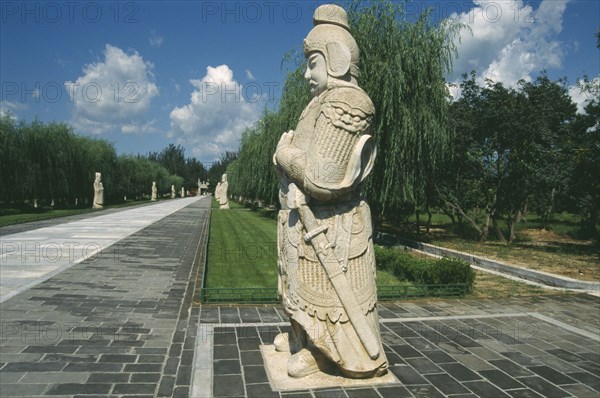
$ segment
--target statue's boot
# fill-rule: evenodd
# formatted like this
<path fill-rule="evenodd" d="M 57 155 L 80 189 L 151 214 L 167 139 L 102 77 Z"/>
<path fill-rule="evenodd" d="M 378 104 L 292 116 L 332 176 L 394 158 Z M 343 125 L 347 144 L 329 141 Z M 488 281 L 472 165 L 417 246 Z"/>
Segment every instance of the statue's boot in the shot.
<path fill-rule="evenodd" d="M 287 367 L 288 375 L 295 378 L 301 378 L 309 375 L 319 371 L 318 361 L 310 350 L 306 348 L 302 348 L 300 351 L 295 354 L 289 359 Z"/>
<path fill-rule="evenodd" d="M 278 352 L 290 352 L 294 354 L 301 350 L 303 344 L 296 338 L 294 333 L 291 334 L 287 333 L 280 333 L 275 337 L 274 342 L 275 350 Z"/>
<path fill-rule="evenodd" d="M 275 337 L 274 342 L 275 350 L 278 352 L 286 352 L 290 350 L 289 334 L 287 333 L 280 333 Z"/>

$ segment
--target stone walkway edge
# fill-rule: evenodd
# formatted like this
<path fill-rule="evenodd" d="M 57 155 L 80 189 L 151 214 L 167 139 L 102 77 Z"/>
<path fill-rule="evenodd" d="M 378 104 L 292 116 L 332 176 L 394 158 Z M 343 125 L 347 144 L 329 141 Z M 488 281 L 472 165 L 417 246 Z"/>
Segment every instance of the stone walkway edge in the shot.
<path fill-rule="evenodd" d="M 402 238 L 385 233 L 380 233 L 385 238 L 391 237 L 401 243 L 392 245 L 394 247 L 400 247 L 421 252 L 425 254 L 437 257 L 452 257 L 462 259 L 484 270 L 494 271 L 498 273 L 512 276 L 541 284 L 547 286 L 575 290 L 595 292 L 600 294 L 600 282 L 579 280 L 541 271 L 533 270 L 514 266 L 498 261 L 468 253 Z"/>

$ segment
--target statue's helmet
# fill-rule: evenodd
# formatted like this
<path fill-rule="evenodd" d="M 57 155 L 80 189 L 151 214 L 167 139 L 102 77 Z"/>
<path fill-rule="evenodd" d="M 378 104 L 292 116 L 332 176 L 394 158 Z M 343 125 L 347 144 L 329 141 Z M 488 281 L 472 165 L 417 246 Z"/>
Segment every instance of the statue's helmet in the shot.
<path fill-rule="evenodd" d="M 309 33 L 304 41 L 304 52 L 307 57 L 311 52 L 316 51 L 320 52 L 324 55 L 327 65 L 328 74 L 333 77 L 340 78 L 344 76 L 348 73 L 358 79 L 359 71 L 358 65 L 359 59 L 359 50 L 356 42 L 350 32 L 346 11 L 342 7 L 329 4 L 318 6 L 313 17 L 314 28 Z"/>

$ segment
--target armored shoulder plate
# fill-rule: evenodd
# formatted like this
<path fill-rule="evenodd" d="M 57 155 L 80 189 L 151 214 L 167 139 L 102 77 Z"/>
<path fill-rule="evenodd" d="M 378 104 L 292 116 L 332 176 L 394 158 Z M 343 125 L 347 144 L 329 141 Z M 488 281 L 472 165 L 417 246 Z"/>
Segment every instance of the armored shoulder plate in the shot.
<path fill-rule="evenodd" d="M 351 133 L 360 133 L 365 131 L 370 124 L 375 112 L 374 105 L 366 93 L 361 89 L 357 87 L 339 87 L 331 90 L 331 94 L 326 97 L 322 107 L 322 114 L 327 117 L 334 126 L 345 130 Z"/>

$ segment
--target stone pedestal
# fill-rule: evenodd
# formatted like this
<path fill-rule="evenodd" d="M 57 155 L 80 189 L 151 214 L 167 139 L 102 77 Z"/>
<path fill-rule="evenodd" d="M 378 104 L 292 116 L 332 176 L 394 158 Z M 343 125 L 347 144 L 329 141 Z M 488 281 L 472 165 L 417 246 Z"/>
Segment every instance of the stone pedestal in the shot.
<path fill-rule="evenodd" d="M 341 387 L 348 388 L 356 388 L 372 386 L 393 385 L 402 385 L 392 372 L 388 371 L 388 373 L 382 376 L 366 379 L 353 379 L 344 377 L 335 371 L 331 373 L 318 372 L 301 378 L 293 378 L 288 375 L 287 370 L 287 364 L 291 355 L 289 351 L 283 352 L 277 352 L 274 345 L 260 345 L 260 350 L 265 364 L 265 368 L 271 387 L 275 391 L 282 391 L 282 392 L 323 388 Z"/>

